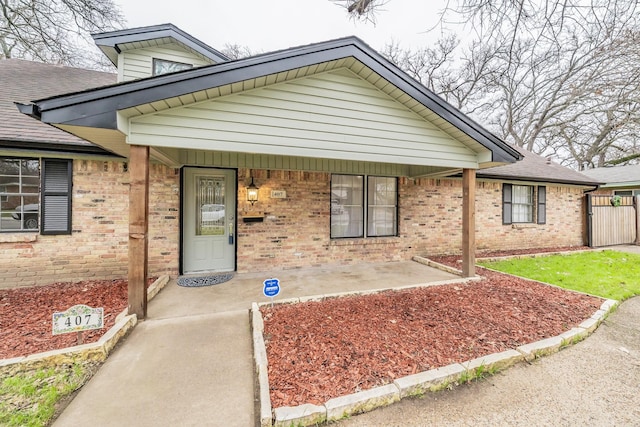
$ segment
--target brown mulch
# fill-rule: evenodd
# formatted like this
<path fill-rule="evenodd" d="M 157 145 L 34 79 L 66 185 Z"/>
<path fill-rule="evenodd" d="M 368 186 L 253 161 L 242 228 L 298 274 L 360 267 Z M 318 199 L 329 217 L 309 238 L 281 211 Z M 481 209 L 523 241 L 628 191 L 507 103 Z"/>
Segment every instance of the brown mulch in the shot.
<path fill-rule="evenodd" d="M 270 395 L 273 407 L 294 406 L 306 403 L 321 404 L 332 398 L 390 383 L 397 378 L 498 352 L 560 334 L 581 323 L 599 309 L 603 300 L 502 274 L 479 269 L 485 280 L 466 284 L 447 285 L 399 291 L 391 291 L 373 295 L 339 298 L 322 301 L 261 308 L 265 322 L 265 339 L 269 364 Z"/>
<path fill-rule="evenodd" d="M 587 246 L 565 246 L 563 247 L 556 247 L 544 248 L 528 249 L 506 250 L 496 250 L 478 251 L 477 258 L 499 257 L 506 256 L 518 255 L 533 254 L 538 254 L 554 252 L 562 252 L 581 251 L 593 249 Z"/>
<path fill-rule="evenodd" d="M 96 342 L 108 329 L 114 325 L 116 316 L 127 307 L 127 280 L 96 280 L 76 283 L 56 283 L 45 286 L 0 290 L 0 359 L 12 358 L 76 345 L 77 333 L 52 335 L 52 313 L 64 311 L 75 305 L 80 304 L 104 308 L 104 328 L 83 332 L 83 342 L 88 343 Z"/>

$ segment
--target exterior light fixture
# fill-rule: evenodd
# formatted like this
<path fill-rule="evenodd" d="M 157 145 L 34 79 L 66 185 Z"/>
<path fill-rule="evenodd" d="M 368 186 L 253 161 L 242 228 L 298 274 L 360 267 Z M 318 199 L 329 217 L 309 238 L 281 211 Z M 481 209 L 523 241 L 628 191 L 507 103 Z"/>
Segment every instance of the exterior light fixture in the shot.
<path fill-rule="evenodd" d="M 251 177 L 251 182 L 247 187 L 247 201 L 251 203 L 253 207 L 254 203 L 258 201 L 258 192 L 259 188 L 254 184 L 253 177 Z"/>

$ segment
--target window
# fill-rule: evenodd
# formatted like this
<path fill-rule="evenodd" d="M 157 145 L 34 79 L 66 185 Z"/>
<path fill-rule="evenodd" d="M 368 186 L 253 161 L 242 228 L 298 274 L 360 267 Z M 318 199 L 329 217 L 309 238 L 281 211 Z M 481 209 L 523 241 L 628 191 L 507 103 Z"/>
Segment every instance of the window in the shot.
<path fill-rule="evenodd" d="M 188 69 L 193 68 L 192 64 L 183 63 L 172 61 L 153 58 L 153 76 L 158 75 L 170 73 L 184 70 Z"/>
<path fill-rule="evenodd" d="M 615 190 L 614 193 L 615 195 L 624 196 L 636 196 L 640 195 L 640 189 L 636 190 Z"/>
<path fill-rule="evenodd" d="M 522 223 L 535 223 L 542 224 L 546 223 L 546 187 L 542 186 L 537 187 L 524 185 L 503 184 L 503 224 Z"/>
<path fill-rule="evenodd" d="M 361 175 L 333 175 L 331 183 L 331 238 L 341 238 L 393 236 L 397 235 L 397 178 L 371 176 L 365 177 Z"/>
<path fill-rule="evenodd" d="M 367 199 L 368 203 L 367 221 L 368 223 L 367 236 L 392 236 L 397 234 L 397 178 L 375 177 L 370 176 L 367 181 L 368 193 Z"/>
<path fill-rule="evenodd" d="M 71 230 L 71 160 L 42 159 L 12 159 L 2 158 L 0 162 L 0 231 L 4 232 L 15 231 L 39 230 L 43 234 L 69 234 Z"/>

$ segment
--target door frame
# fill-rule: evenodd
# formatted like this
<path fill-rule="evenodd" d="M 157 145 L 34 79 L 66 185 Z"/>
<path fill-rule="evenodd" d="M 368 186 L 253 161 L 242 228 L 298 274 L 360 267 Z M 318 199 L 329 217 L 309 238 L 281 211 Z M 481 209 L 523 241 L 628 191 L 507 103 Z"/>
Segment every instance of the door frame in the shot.
<path fill-rule="evenodd" d="M 235 183 L 235 200 L 234 223 L 235 236 L 234 253 L 234 260 L 233 271 L 237 271 L 238 236 L 238 232 L 237 228 L 238 224 L 238 191 L 239 187 L 238 180 L 238 168 L 227 168 L 203 166 L 190 166 L 186 165 L 180 168 L 180 190 L 179 195 L 180 199 L 179 226 L 179 274 L 181 275 L 185 274 L 184 269 L 184 246 L 185 194 L 186 194 L 185 189 L 185 169 L 202 169 L 209 170 L 232 171 L 234 175 Z"/>

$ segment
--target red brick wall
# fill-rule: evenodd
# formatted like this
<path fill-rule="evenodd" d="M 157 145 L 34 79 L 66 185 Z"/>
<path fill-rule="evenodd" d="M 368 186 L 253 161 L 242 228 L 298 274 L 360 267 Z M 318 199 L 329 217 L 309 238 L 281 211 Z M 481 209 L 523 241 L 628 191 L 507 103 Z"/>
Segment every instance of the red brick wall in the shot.
<path fill-rule="evenodd" d="M 128 244 L 128 175 L 124 163 L 82 160 L 74 160 L 73 167 L 72 235 L 40 235 L 36 233 L 0 233 L 0 287 L 9 287 L 39 285 L 57 282 L 86 280 L 91 278 L 102 279 L 122 278 L 127 276 Z M 175 275 L 178 269 L 179 177 L 173 169 L 158 165 L 152 165 L 150 173 L 151 178 L 150 193 L 150 216 L 149 273 L 153 276 L 169 273 Z"/>
<path fill-rule="evenodd" d="M 461 179 L 399 179 L 399 237 L 330 240 L 330 173 L 254 170 L 253 175 L 260 190 L 260 201 L 253 206 L 247 203 L 245 189 L 250 180 L 248 170 L 241 168 L 238 172 L 238 209 L 237 268 L 239 272 L 266 271 L 332 264 L 347 264 L 369 261 L 378 262 L 408 260 L 414 255 L 430 255 L 461 252 Z M 73 234 L 69 236 L 44 236 L 33 233 L 0 234 L 0 288 L 96 278 L 121 278 L 127 276 L 128 210 L 128 174 L 124 169 L 124 163 L 76 160 L 74 164 Z M 547 186 L 547 224 L 502 225 L 501 182 L 479 181 L 476 193 L 477 249 L 509 249 L 582 245 L 582 189 Z M 151 165 L 149 271 L 152 276 L 163 274 L 177 275 L 179 259 L 179 175 L 174 169 L 159 165 Z M 255 215 L 264 216 L 263 223 L 244 223 L 241 218 Z M 271 190 L 286 190 L 286 199 L 270 198 Z"/>
<path fill-rule="evenodd" d="M 264 271 L 330 264 L 347 264 L 365 261 L 379 262 L 410 259 L 414 255 L 429 255 L 460 252 L 461 244 L 462 191 L 460 179 L 399 179 L 399 237 L 330 240 L 330 174 L 322 173 L 267 171 L 252 171 L 260 192 L 260 201 L 253 207 L 246 203 L 244 189 L 248 182 L 248 172 L 241 169 L 239 175 L 238 271 Z M 478 249 L 510 249 L 583 245 L 582 216 L 582 189 L 568 187 L 547 187 L 547 220 L 545 225 L 531 224 L 502 225 L 502 185 L 498 182 L 478 181 L 476 195 L 476 237 Z M 264 215 L 264 223 L 242 223 L 242 216 Z M 271 190 L 286 190 L 287 199 L 270 199 Z"/>
<path fill-rule="evenodd" d="M 478 182 L 476 209 L 476 222 L 477 232 L 476 241 L 478 250 L 512 249 L 575 246 L 581 246 L 585 244 L 584 225 L 584 197 L 582 189 L 574 187 L 546 186 L 546 224 L 520 224 L 502 225 L 502 216 L 501 197 L 502 185 L 498 182 Z"/>

